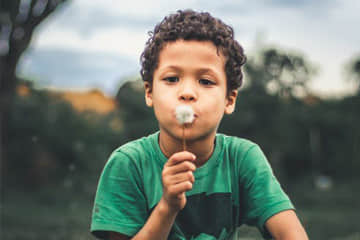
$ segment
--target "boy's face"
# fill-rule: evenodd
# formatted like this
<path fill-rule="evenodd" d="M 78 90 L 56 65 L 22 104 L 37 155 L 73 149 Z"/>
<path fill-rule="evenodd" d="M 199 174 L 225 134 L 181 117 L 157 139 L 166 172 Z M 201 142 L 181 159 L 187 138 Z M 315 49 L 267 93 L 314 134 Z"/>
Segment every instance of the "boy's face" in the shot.
<path fill-rule="evenodd" d="M 188 105 L 193 108 L 195 115 L 195 119 L 193 123 L 186 128 L 186 139 L 191 140 L 197 140 L 215 136 L 219 124 L 222 118 L 224 113 L 229 114 L 233 112 L 237 95 L 237 90 L 232 91 L 227 96 L 227 86 L 225 68 L 225 57 L 220 53 L 212 42 L 207 41 L 185 40 L 176 40 L 178 41 L 168 43 L 160 52 L 158 66 L 154 73 L 152 87 L 147 81 L 145 84 L 145 97 L 147 105 L 154 108 L 155 115 L 159 123 L 161 134 L 166 134 L 170 137 L 180 140 L 182 137 L 182 125 L 177 122 L 175 114 L 175 109 L 180 105 Z"/>

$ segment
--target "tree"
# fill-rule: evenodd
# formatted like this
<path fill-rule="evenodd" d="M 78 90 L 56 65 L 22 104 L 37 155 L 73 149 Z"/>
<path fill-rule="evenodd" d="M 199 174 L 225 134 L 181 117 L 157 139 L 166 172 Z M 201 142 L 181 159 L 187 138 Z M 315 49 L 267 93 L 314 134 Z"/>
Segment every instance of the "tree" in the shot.
<path fill-rule="evenodd" d="M 349 80 L 355 83 L 355 85 L 356 83 L 357 93 L 360 94 L 360 55 L 359 55 L 355 57 L 349 62 L 349 63 L 347 67 L 347 71 L 349 76 Z"/>
<path fill-rule="evenodd" d="M 0 158 L 6 160 L 6 154 L 8 134 L 7 133 L 9 121 L 9 114 L 11 110 L 15 89 L 18 82 L 16 75 L 16 66 L 22 54 L 28 47 L 35 29 L 39 24 L 59 7 L 65 0 L 27 0 L 23 1 L 19 0 L 2 0 L 0 3 L 0 128 L 1 145 Z"/>
<path fill-rule="evenodd" d="M 257 56 L 250 58 L 248 62 L 245 66 L 245 71 L 250 81 L 250 87 L 258 92 L 270 92 L 275 94 L 282 98 L 287 98 L 296 96 L 300 94 L 304 95 L 307 91 L 307 84 L 312 76 L 315 72 L 314 68 L 309 63 L 304 57 L 298 54 L 285 52 L 281 50 L 273 48 L 265 48 L 259 52 Z"/>
<path fill-rule="evenodd" d="M 158 130 L 158 125 L 152 109 L 146 106 L 144 98 L 144 92 L 143 83 L 140 78 L 135 78 L 131 79 L 128 79 L 126 83 L 119 89 L 116 96 L 116 100 L 118 104 L 119 108 L 121 112 L 121 116 L 124 123 L 124 127 L 123 134 L 125 141 L 133 140 L 150 134 Z"/>
<path fill-rule="evenodd" d="M 79 187 L 88 186 L 89 182 L 97 181 L 98 173 L 111 152 L 123 142 L 122 121 L 118 110 L 105 113 L 100 113 L 92 110 L 80 111 L 74 107 L 58 92 L 46 89 L 36 89 L 31 81 L 20 80 L 19 86 L 23 89 L 22 94 L 15 94 L 9 124 L 8 154 L 6 176 L 2 176 L 6 183 L 1 186 L 6 190 L 15 187 L 35 188 L 61 184 L 65 181 L 70 180 Z M 82 179 L 86 174 L 86 181 L 82 181 Z"/>
<path fill-rule="evenodd" d="M 314 69 L 308 61 L 300 54 L 293 52 L 289 52 L 279 48 L 274 48 L 264 47 L 248 58 L 248 62 L 244 66 L 246 85 L 239 93 L 237 104 L 237 111 L 223 121 L 220 130 L 228 134 L 244 137 L 259 143 L 265 153 L 276 171 L 278 176 L 287 177 L 295 173 L 301 176 L 310 164 L 309 157 L 310 153 L 305 149 L 298 146 L 307 144 L 308 140 L 308 107 L 301 96 L 308 93 L 307 85 L 311 77 L 314 73 Z"/>

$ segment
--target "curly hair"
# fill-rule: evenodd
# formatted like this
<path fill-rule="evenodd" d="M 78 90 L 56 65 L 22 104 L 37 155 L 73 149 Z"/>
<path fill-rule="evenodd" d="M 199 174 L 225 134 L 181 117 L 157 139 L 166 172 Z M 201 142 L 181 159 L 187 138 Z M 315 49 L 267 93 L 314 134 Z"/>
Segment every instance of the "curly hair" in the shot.
<path fill-rule="evenodd" d="M 234 33 L 232 27 L 225 24 L 219 19 L 212 17 L 208 12 L 196 12 L 192 10 L 180 10 L 166 17 L 159 23 L 155 26 L 154 31 L 149 32 L 149 38 L 143 51 L 140 58 L 141 68 L 140 73 L 143 80 L 149 82 L 152 86 L 153 76 L 154 72 L 158 66 L 159 54 L 163 47 L 169 42 L 173 42 L 180 39 L 188 40 L 211 41 L 216 47 L 226 58 L 225 69 L 227 80 L 227 93 L 238 88 L 242 85 L 243 76 L 241 66 L 247 61 L 242 47 L 234 38 Z"/>

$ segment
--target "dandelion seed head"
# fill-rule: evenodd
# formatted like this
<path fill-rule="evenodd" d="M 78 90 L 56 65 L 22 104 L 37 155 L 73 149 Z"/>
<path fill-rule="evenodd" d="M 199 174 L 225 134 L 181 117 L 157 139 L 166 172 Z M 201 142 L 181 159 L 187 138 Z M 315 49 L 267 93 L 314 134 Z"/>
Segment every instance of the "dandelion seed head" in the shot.
<path fill-rule="evenodd" d="M 177 107 L 175 111 L 176 117 L 176 118 L 180 124 L 192 123 L 194 119 L 194 112 L 191 106 L 185 105 L 181 105 Z"/>

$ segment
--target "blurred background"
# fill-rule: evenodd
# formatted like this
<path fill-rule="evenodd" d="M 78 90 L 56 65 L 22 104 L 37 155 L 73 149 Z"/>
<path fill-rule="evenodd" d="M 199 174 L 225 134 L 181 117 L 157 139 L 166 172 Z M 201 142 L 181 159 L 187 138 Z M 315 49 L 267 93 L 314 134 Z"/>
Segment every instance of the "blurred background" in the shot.
<path fill-rule="evenodd" d="M 256 142 L 262 147 L 282 185 L 297 208 L 297 212 L 311 239 L 360 240 L 360 193 L 359 189 L 360 179 L 360 34 L 358 30 L 360 2 L 356 0 L 332 1 L 327 0 L 311 1 L 304 0 L 218 1 L 189 0 L 157 1 L 134 0 L 129 2 L 105 0 L 0 0 L 0 74 L 1 172 L 0 239 L 18 239 L 94 239 L 89 232 L 92 205 L 99 176 L 110 153 L 121 144 L 156 131 L 157 126 L 152 110 L 145 106 L 142 83 L 139 76 L 140 65 L 138 60 L 148 37 L 147 33 L 166 15 L 180 9 L 190 8 L 201 11 L 208 11 L 234 28 L 236 38 L 244 47 L 248 60 L 244 68 L 245 82 L 239 94 L 236 113 L 223 119 L 219 132 L 246 138 Z M 244 239 L 262 239 L 256 229 L 245 226 L 239 229 Z"/>

